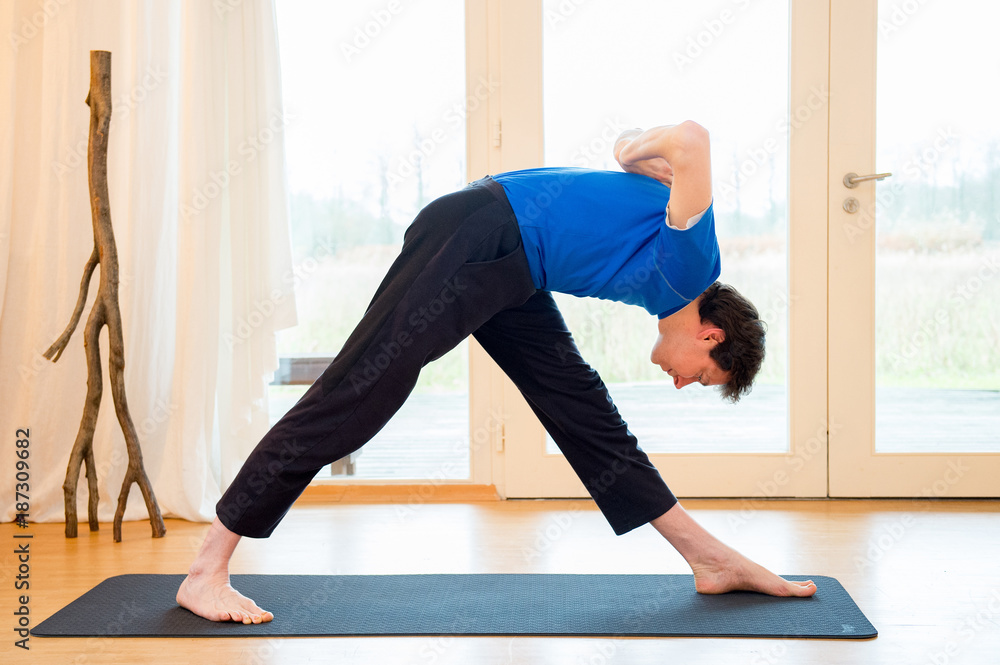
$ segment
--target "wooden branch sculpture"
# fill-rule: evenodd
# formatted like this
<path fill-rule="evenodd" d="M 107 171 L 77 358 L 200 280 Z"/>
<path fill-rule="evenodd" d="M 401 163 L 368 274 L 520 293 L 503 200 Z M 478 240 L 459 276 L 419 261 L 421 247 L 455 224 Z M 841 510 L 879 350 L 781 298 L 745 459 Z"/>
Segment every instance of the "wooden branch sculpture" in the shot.
<path fill-rule="evenodd" d="M 99 338 L 100 329 L 107 324 L 110 350 L 109 368 L 115 410 L 125 438 L 129 461 L 119 498 L 113 526 L 115 542 L 121 542 L 121 525 L 131 484 L 135 482 L 140 487 L 150 518 L 154 538 L 165 535 L 165 526 L 150 483 L 144 469 L 138 437 L 128 409 L 124 387 L 124 351 L 122 325 L 118 299 L 118 261 L 111 220 L 107 176 L 108 134 L 112 112 L 111 89 L 111 52 L 91 51 L 91 80 L 87 103 L 91 111 L 88 152 L 88 172 L 94 236 L 94 249 L 85 267 L 77 304 L 67 328 L 43 355 L 56 363 L 78 324 L 87 296 L 89 283 L 97 263 L 101 266 L 98 292 L 84 332 L 84 341 L 88 370 L 88 389 L 81 425 L 71 452 L 65 481 L 63 486 L 66 518 L 65 535 L 69 538 L 77 537 L 77 490 L 81 467 L 85 463 L 89 494 L 88 512 L 91 531 L 98 531 L 98 489 L 93 450 L 93 438 L 103 391 Z"/>

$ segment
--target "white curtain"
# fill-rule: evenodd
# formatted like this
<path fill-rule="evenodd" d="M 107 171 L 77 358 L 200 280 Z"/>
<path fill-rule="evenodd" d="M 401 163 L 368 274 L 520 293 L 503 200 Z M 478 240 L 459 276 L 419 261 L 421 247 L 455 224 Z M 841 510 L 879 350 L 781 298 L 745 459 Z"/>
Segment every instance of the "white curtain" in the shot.
<path fill-rule="evenodd" d="M 0 487 L 4 522 L 14 518 L 15 430 L 30 427 L 30 521 L 64 520 L 62 487 L 70 450 L 79 426 L 86 389 L 83 328 L 99 282 L 95 273 L 81 323 L 59 361 L 54 364 L 41 356 L 67 325 L 76 301 L 83 269 L 93 247 L 86 164 L 90 49 L 111 51 L 113 111 L 108 162 L 111 211 L 120 264 L 120 305 L 124 328 L 126 394 L 143 452 L 145 466 L 164 516 L 209 521 L 219 496 L 268 427 L 266 385 L 277 365 L 275 332 L 296 324 L 284 165 L 283 130 L 292 121 L 282 111 L 274 0 L 119 0 L 5 0 L 0 3 L 0 209 Z M 100 521 L 111 521 L 128 459 L 110 393 L 107 334 L 100 335 L 105 387 L 94 443 L 100 486 Z M 139 489 L 133 486 L 125 520 L 147 519 Z M 86 482 L 81 480 L 77 502 L 82 530 L 86 530 Z"/>

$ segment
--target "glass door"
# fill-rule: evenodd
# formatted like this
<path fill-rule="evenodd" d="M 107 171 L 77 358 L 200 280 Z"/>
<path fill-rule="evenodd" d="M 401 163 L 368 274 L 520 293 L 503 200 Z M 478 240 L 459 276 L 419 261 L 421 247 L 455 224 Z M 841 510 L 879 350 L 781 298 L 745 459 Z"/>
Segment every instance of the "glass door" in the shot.
<path fill-rule="evenodd" d="M 826 34 L 828 15 L 821 6 L 778 1 L 749 3 L 645 0 L 581 4 L 546 0 L 519 4 L 522 25 L 541 23 L 537 45 L 520 40 L 517 47 L 541 52 L 540 63 L 524 58 L 525 77 L 542 80 L 532 99 L 545 149 L 535 162 L 520 166 L 571 166 L 618 170 L 612 154 L 613 141 L 623 129 L 697 120 L 711 131 L 715 209 L 723 264 L 721 281 L 731 284 L 754 301 L 769 330 L 766 361 L 752 394 L 736 405 L 723 402 L 714 389 L 691 385 L 679 390 L 648 358 L 656 335 L 656 320 L 640 309 L 593 299 L 555 296 L 583 355 L 599 371 L 627 423 L 675 493 L 686 496 L 826 496 L 825 229 L 816 221 L 825 215 L 825 199 L 814 196 L 825 187 L 827 83 L 827 45 L 814 34 Z M 503 403 L 511 415 L 505 432 L 507 496 L 587 496 L 584 488 L 509 382 Z M 505 72 L 503 94 L 520 79 Z"/>
<path fill-rule="evenodd" d="M 352 3 L 308 2 L 277 3 L 283 91 L 288 120 L 285 129 L 295 270 L 285 278 L 295 283 L 300 324 L 278 335 L 278 348 L 282 366 L 270 391 L 272 424 L 286 412 L 328 365 L 364 313 L 375 290 L 400 249 L 403 233 L 418 211 L 433 199 L 461 188 L 467 181 L 467 134 L 470 114 L 482 112 L 493 89 L 467 85 L 466 22 L 464 0 L 439 0 L 431 7 L 408 7 L 372 0 Z M 424 369 L 414 393 L 388 425 L 360 451 L 322 471 L 316 479 L 352 481 L 428 480 L 436 482 L 472 480 L 474 464 L 470 448 L 469 344 L 465 342 Z"/>
<path fill-rule="evenodd" d="M 887 0 L 854 0 L 833 3 L 831 32 L 830 311 L 830 418 L 843 425 L 831 438 L 831 496 L 911 496 L 964 497 L 1000 495 L 1000 132 L 996 120 L 1000 94 L 992 81 L 1000 63 L 992 27 L 1000 18 L 1000 6 L 977 0 L 959 0 L 949 3 L 900 3 Z M 885 179 L 860 181 L 852 188 L 843 178 L 849 174 L 892 174 Z"/>

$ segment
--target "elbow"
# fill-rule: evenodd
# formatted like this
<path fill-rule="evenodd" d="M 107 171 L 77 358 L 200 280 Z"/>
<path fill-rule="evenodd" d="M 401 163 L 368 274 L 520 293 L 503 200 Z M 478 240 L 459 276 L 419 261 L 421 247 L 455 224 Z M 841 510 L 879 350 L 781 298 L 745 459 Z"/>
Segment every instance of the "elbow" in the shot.
<path fill-rule="evenodd" d="M 707 129 L 698 123 L 692 120 L 686 120 L 678 125 L 679 133 L 679 139 L 683 142 L 688 143 L 709 145 L 709 133 Z"/>
<path fill-rule="evenodd" d="M 700 161 L 707 159 L 710 154 L 710 139 L 708 130 L 701 125 L 691 120 L 686 120 L 678 125 L 674 140 L 672 165 L 675 169 L 685 162 Z"/>

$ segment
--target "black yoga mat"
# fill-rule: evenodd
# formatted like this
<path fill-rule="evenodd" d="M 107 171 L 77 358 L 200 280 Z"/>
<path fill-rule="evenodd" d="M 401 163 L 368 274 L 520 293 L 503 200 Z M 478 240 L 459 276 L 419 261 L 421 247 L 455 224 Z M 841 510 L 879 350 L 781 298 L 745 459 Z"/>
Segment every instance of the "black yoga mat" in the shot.
<path fill-rule="evenodd" d="M 579 575 L 575 574 L 375 575 L 318 576 L 298 575 L 232 575 L 233 586 L 275 615 L 273 622 L 253 625 L 209 622 L 176 605 L 174 598 L 184 575 L 129 574 L 109 578 L 37 626 L 31 633 L 36 636 L 220 637 L 225 636 L 450 635 L 565 635 L 862 638 L 873 637 L 878 633 L 835 578 L 813 576 L 819 591 L 811 598 L 778 598 L 743 592 L 712 596 L 696 594 L 691 575 Z M 802 576 L 788 576 L 793 580 L 810 579 Z"/>

